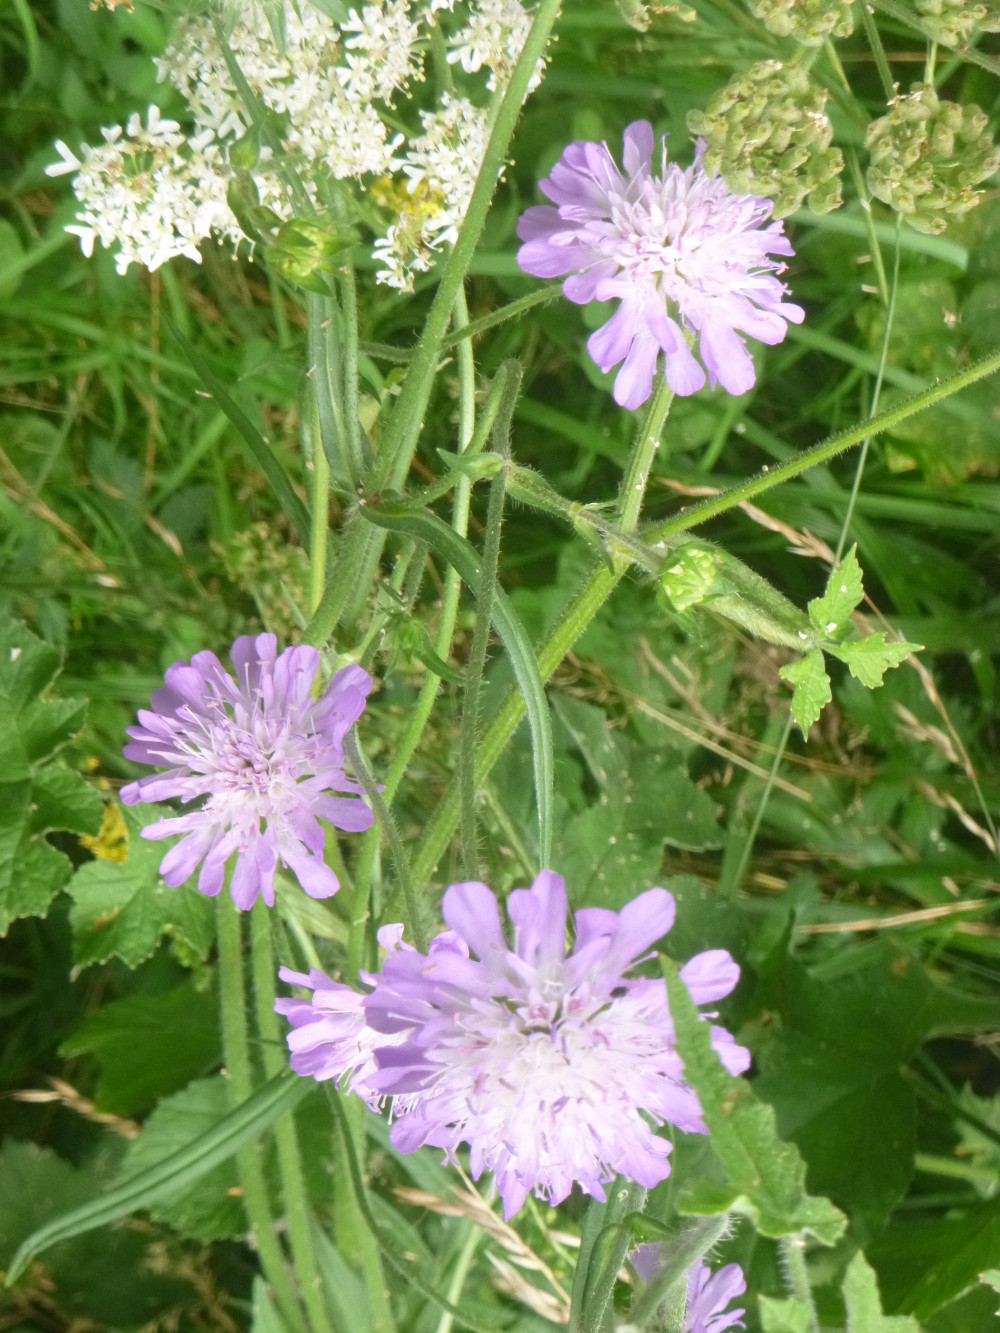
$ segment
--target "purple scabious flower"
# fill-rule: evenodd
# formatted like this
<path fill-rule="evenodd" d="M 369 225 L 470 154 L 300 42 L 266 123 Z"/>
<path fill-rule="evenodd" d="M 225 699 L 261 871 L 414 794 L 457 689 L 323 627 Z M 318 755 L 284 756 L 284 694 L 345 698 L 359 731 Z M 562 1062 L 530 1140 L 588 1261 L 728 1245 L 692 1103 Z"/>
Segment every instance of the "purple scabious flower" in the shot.
<path fill-rule="evenodd" d="M 426 956 L 402 942 L 400 927 L 385 927 L 378 937 L 389 953 L 379 973 L 361 977 L 371 989 L 361 1002 L 363 1022 L 347 989 L 318 974 L 284 976 L 314 988 L 312 1001 L 279 1001 L 279 1008 L 291 1018 L 292 1067 L 318 1078 L 338 1078 L 373 1106 L 383 1097 L 393 1097 L 391 1142 L 404 1153 L 429 1143 L 452 1157 L 461 1143 L 469 1144 L 472 1175 L 493 1170 L 508 1219 L 520 1209 L 530 1191 L 556 1205 L 568 1196 L 574 1183 L 599 1200 L 617 1173 L 651 1187 L 668 1176 L 671 1144 L 652 1129 L 666 1121 L 688 1132 L 706 1132 L 696 1094 L 685 1082 L 662 980 L 624 975 L 673 924 L 674 900 L 663 888 L 650 889 L 617 912 L 593 907 L 575 912 L 575 947 L 566 955 L 567 898 L 562 877 L 544 870 L 530 888 L 512 891 L 506 907 L 515 932 L 513 948 L 506 941 L 495 895 L 478 881 L 454 884 L 444 894 L 442 910 L 448 928 L 432 941 Z M 739 972 L 728 952 L 715 950 L 697 955 L 680 972 L 696 1004 L 710 1003 L 731 992 Z M 736 1074 L 746 1069 L 750 1057 L 723 1029 L 712 1027 L 713 1043 L 725 1066 Z"/>
<path fill-rule="evenodd" d="M 362 831 L 372 826 L 373 814 L 361 800 L 329 793 L 363 791 L 344 774 L 343 737 L 362 713 L 373 679 L 354 664 L 338 671 L 320 699 L 310 695 L 319 665 L 319 653 L 311 646 L 288 647 L 279 656 L 274 634 L 238 637 L 230 653 L 237 677 L 230 676 L 213 652 L 203 651 L 166 669 L 164 687 L 152 694 L 151 710 L 138 710 L 138 725 L 128 728 L 127 758 L 167 769 L 124 786 L 120 797 L 126 805 L 178 797 L 185 802 L 207 797 L 199 809 L 144 827 L 142 837 L 155 840 L 178 834 L 186 835 L 164 857 L 159 870 L 169 886 L 182 885 L 200 865 L 198 890 L 213 897 L 222 887 L 227 860 L 237 853 L 230 894 L 239 909 L 249 909 L 260 893 L 269 907 L 274 904 L 274 874 L 279 861 L 293 872 L 306 893 L 315 898 L 329 897 L 339 889 L 338 879 L 322 859 L 326 835 L 319 818 L 343 830 Z"/>
<path fill-rule="evenodd" d="M 581 140 L 570 144 L 540 188 L 553 204 L 531 207 L 520 217 L 518 263 L 524 271 L 541 278 L 564 277 L 563 293 L 576 304 L 616 299 L 621 302 L 612 317 L 588 339 L 588 352 L 603 372 L 622 362 L 614 384 L 615 402 L 632 409 L 649 399 L 661 350 L 668 386 L 678 395 L 691 395 L 708 381 L 738 395 L 755 383 L 755 369 L 741 332 L 771 345 L 784 340 L 788 321 L 802 322 L 803 308 L 781 302 L 787 290 L 775 275 L 785 266 L 769 256 L 794 254 L 780 221 L 764 226 L 773 206 L 768 199 L 732 194 L 720 176 L 708 176 L 701 165 L 702 146 L 699 140 L 693 166 L 685 170 L 667 162 L 665 139 L 659 176 L 652 171 L 654 136 L 649 121 L 636 121 L 623 132 L 623 172 L 605 145 Z"/>
<path fill-rule="evenodd" d="M 725 1307 L 735 1298 L 745 1292 L 746 1285 L 741 1268 L 735 1263 L 724 1266 L 713 1274 L 707 1264 L 700 1260 L 689 1271 L 686 1312 L 681 1333 L 719 1333 L 733 1327 L 744 1328 L 741 1317 L 746 1311 L 742 1308 L 727 1311 Z"/>
<path fill-rule="evenodd" d="M 744 1327 L 740 1318 L 745 1312 L 743 1308 L 730 1311 L 724 1310 L 731 1300 L 745 1291 L 746 1287 L 741 1268 L 736 1263 L 727 1265 L 714 1274 L 703 1260 L 698 1260 L 689 1270 L 684 1321 L 680 1333 L 720 1333 L 730 1327 Z M 660 1270 L 663 1241 L 640 1245 L 630 1256 L 630 1261 L 640 1279 L 646 1282 L 652 1281 Z"/>

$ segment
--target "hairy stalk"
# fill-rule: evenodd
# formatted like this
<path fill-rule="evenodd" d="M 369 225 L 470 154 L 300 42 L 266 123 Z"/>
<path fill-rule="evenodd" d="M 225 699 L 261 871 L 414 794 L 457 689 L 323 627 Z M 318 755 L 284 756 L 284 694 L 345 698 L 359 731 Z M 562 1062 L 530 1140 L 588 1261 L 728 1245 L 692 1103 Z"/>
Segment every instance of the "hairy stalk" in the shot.
<path fill-rule="evenodd" d="M 240 916 L 224 888 L 217 900 L 217 932 L 219 956 L 219 976 L 224 1056 L 229 1077 L 230 1099 L 234 1109 L 245 1103 L 253 1092 L 253 1082 L 245 1001 Z M 238 1150 L 237 1163 L 243 1199 L 254 1243 L 260 1258 L 262 1269 L 283 1318 L 293 1333 L 307 1333 L 307 1327 L 275 1231 L 258 1143 L 249 1143 Z"/>
<path fill-rule="evenodd" d="M 360 400 L 358 319 L 356 282 L 353 268 L 345 267 L 339 275 L 340 307 L 342 313 L 341 348 L 341 389 L 344 418 L 346 453 L 350 461 L 352 474 L 360 477 L 365 462 L 363 448 L 359 406 Z"/>
<path fill-rule="evenodd" d="M 543 55 L 562 0 L 539 0 L 526 41 L 499 106 L 469 205 L 454 247 L 440 265 L 440 281 L 418 344 L 408 366 L 399 396 L 385 426 L 377 455 L 365 483 L 367 494 L 377 493 L 386 487 L 401 491 L 412 461 L 433 382 L 443 340 L 452 317 L 454 304 L 477 246 L 499 175 L 509 157 L 509 146 L 537 61 Z M 343 535 L 341 569 L 310 628 L 311 641 L 326 641 L 337 623 L 359 576 L 359 554 L 372 542 L 378 550 L 385 538 L 365 524 L 352 523 Z"/>
<path fill-rule="evenodd" d="M 441 677 L 429 670 L 385 780 L 383 791 L 385 804 L 389 808 L 408 765 L 422 737 L 437 698 Z M 485 429 L 477 436 L 475 406 L 475 369 L 471 343 L 464 343 L 459 352 L 459 426 L 456 452 L 460 455 L 480 452 L 485 442 Z M 367 920 L 370 889 L 378 849 L 379 829 L 374 827 L 364 836 L 358 858 L 357 882 L 367 897 L 352 915 L 352 930 L 347 962 L 351 975 L 360 965 L 364 943 L 362 924 Z M 456 572 L 449 567 L 445 573 L 435 651 L 446 662 L 450 653 L 459 605 L 461 582 Z M 449 475 L 447 489 L 455 488 L 452 512 L 452 526 L 461 537 L 467 534 L 471 483 L 467 477 L 459 476 L 457 485 Z M 453 321 L 457 327 L 467 326 L 468 316 L 464 288 L 460 288 L 454 302 Z M 493 391 L 484 416 L 484 426 L 494 418 L 500 401 L 498 392 Z"/>
<path fill-rule="evenodd" d="M 892 283 L 886 317 L 886 322 L 877 376 L 873 392 L 869 416 L 874 417 L 877 411 L 881 393 L 893 326 L 898 285 L 901 247 L 900 240 L 901 218 L 897 216 L 897 228 Z M 870 434 L 863 440 L 853 483 L 842 525 L 834 560 L 835 564 L 839 564 L 845 547 L 867 459 L 871 438 Z"/>
<path fill-rule="evenodd" d="M 459 1309 L 442 1293 L 424 1279 L 417 1264 L 409 1262 L 400 1256 L 398 1241 L 383 1234 L 371 1211 L 359 1160 L 349 1130 L 346 1117 L 345 1096 L 328 1084 L 329 1099 L 341 1132 L 351 1180 L 360 1212 L 378 1243 L 387 1263 L 410 1285 L 460 1322 L 461 1326 L 475 1333 L 500 1333 L 499 1329 L 481 1323 L 472 1315 Z"/>
<path fill-rule="evenodd" d="M 591 1200 L 585 1216 L 580 1249 L 572 1288 L 569 1324 L 570 1333 L 598 1333 L 603 1324 L 605 1312 L 612 1295 L 615 1282 L 632 1240 L 626 1228 L 618 1225 L 629 1215 L 643 1210 L 648 1192 L 646 1188 L 619 1176 L 608 1188 L 607 1202 Z"/>
<path fill-rule="evenodd" d="M 290 1113 L 278 1119 L 274 1126 L 282 1193 L 287 1213 L 291 1258 L 313 1333 L 334 1333 L 325 1306 L 312 1238 L 308 1197 L 294 1116 Z M 258 1027 L 261 1039 L 264 1072 L 270 1079 L 287 1068 L 281 1031 L 275 1008 L 275 967 L 271 933 L 278 921 L 262 900 L 258 900 L 251 911 L 251 952 Z"/>
<path fill-rule="evenodd" d="M 597 563 L 538 651 L 537 661 L 542 683 L 546 682 L 592 620 L 625 573 L 628 561 L 616 561 L 614 573 L 603 560 Z M 616 514 L 618 525 L 624 529 L 629 518 L 635 528 L 648 475 L 673 397 L 664 384 L 653 395 L 636 438 L 631 459 L 621 486 Z M 414 859 L 413 874 L 418 883 L 431 877 L 455 830 L 459 817 L 459 795 L 457 783 L 452 783 L 435 814 Z M 511 691 L 504 700 L 480 741 L 476 761 L 476 781 L 480 787 L 524 716 L 526 703 L 520 692 Z"/>
<path fill-rule="evenodd" d="M 494 590 L 497 580 L 502 523 L 505 500 L 505 475 L 502 470 L 492 479 L 481 563 L 481 580 L 473 640 L 466 669 L 460 747 L 461 822 L 464 870 L 467 880 L 477 879 L 479 873 L 477 840 L 475 759 L 479 722 L 479 696 L 492 620 Z M 511 423 L 522 377 L 520 365 L 511 368 L 506 390 L 497 415 L 493 436 L 494 451 L 502 459 L 509 459 Z M 550 849 L 540 845 L 539 860 L 542 867 L 549 864 Z"/>
<path fill-rule="evenodd" d="M 309 564 L 309 615 L 314 614 L 322 599 L 325 583 L 328 547 L 330 470 L 326 452 L 322 445 L 318 424 L 310 422 L 312 490 L 311 501 L 311 534 Z"/>
<path fill-rule="evenodd" d="M 353 732 L 348 730 L 343 739 L 344 751 L 358 780 L 372 805 L 376 819 L 388 839 L 399 884 L 402 889 L 407 909 L 409 932 L 418 950 L 426 952 L 427 938 L 421 907 L 415 891 L 405 846 L 395 821 L 382 797 L 377 784 L 362 755 Z"/>
<path fill-rule="evenodd" d="M 831 437 L 827 440 L 802 452 L 797 456 L 712 498 L 682 510 L 679 514 L 652 524 L 642 534 L 649 543 L 689 530 L 800 474 L 809 468 L 825 462 L 859 443 L 867 436 L 873 436 L 887 430 L 966 387 L 1000 370 L 1000 349 L 965 369 L 879 414 Z"/>
<path fill-rule="evenodd" d="M 788 1287 L 793 1297 L 807 1306 L 809 1313 L 809 1333 L 819 1333 L 819 1322 L 812 1296 L 805 1256 L 805 1241 L 803 1236 L 795 1235 L 782 1237 L 779 1242 L 781 1257 Z"/>

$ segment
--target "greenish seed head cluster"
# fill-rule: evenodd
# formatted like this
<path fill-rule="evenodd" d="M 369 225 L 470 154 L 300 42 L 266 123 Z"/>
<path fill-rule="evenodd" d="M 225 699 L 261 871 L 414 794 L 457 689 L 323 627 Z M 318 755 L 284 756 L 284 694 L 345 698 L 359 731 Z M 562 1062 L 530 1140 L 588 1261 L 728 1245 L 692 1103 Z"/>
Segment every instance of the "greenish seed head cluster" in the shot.
<path fill-rule="evenodd" d="M 950 46 L 965 45 L 975 30 L 993 32 L 1000 30 L 1000 3 L 996 0 L 989 0 L 985 3 L 971 3 L 967 0 L 915 0 L 915 9 L 923 29 L 932 39 Z"/>
<path fill-rule="evenodd" d="M 966 106 L 939 99 L 931 85 L 916 83 L 910 93 L 894 100 L 887 115 L 869 125 L 865 143 L 872 155 L 866 179 L 873 194 L 903 215 L 915 229 L 935 235 L 945 231 L 948 215 L 962 215 L 978 203 L 982 192 L 972 188 L 1000 169 L 1000 153 L 993 141 L 987 116 L 974 103 Z"/>
<path fill-rule="evenodd" d="M 783 37 L 791 37 L 804 46 L 821 46 L 826 40 L 847 37 L 853 32 L 854 24 L 852 0 L 750 0 L 750 9 L 772 34 Z"/>
<path fill-rule="evenodd" d="M 708 174 L 720 173 L 732 191 L 773 199 L 773 216 L 781 218 L 797 210 L 807 200 L 812 211 L 822 214 L 841 205 L 840 174 L 845 163 L 840 149 L 832 146 L 832 125 L 825 111 L 828 92 L 812 84 L 800 65 L 762 60 L 745 73 L 736 75 L 711 99 L 705 111 L 695 111 L 688 114 L 688 128 L 705 140 L 703 163 Z"/>

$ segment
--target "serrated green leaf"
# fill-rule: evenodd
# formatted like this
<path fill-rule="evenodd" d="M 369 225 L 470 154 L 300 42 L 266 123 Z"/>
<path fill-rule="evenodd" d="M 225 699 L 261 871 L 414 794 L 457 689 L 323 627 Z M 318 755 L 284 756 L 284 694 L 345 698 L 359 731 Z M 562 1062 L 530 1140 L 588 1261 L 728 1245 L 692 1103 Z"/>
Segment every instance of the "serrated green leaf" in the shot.
<path fill-rule="evenodd" d="M 793 718 L 800 728 L 804 737 L 808 735 L 809 729 L 818 720 L 823 708 L 832 698 L 830 681 L 825 668 L 822 651 L 816 647 L 802 658 L 780 668 L 779 675 L 793 686 L 793 696 L 790 706 Z"/>
<path fill-rule="evenodd" d="M 796 1299 L 777 1299 L 762 1295 L 758 1297 L 762 1333 L 812 1333 L 812 1313 L 807 1303 Z"/>
<path fill-rule="evenodd" d="M 847 1333 L 922 1333 L 916 1319 L 908 1315 L 890 1316 L 883 1314 L 876 1276 L 860 1251 L 853 1258 L 847 1269 L 842 1286 L 847 1315 Z"/>
<path fill-rule="evenodd" d="M 18 621 L 10 620 L 0 626 L 0 696 L 15 712 L 19 712 L 41 693 L 57 674 L 60 664 L 60 655 L 57 649 L 39 639 Z"/>
<path fill-rule="evenodd" d="M 71 879 L 72 866 L 68 858 L 49 844 L 41 834 L 30 828 L 33 783 L 0 785 L 0 937 L 5 936 L 12 921 L 27 916 L 44 916 L 54 895 Z"/>
<path fill-rule="evenodd" d="M 153 954 L 164 932 L 175 934 L 200 958 L 206 957 L 215 934 L 212 906 L 190 882 L 173 889 L 164 884 L 159 874 L 159 864 L 165 852 L 161 843 L 142 840 L 141 829 L 171 811 L 155 805 L 140 805 L 122 810 L 129 836 L 128 859 L 121 863 L 98 859 L 79 868 L 66 887 L 74 902 L 69 915 L 74 938 L 75 973 L 89 965 L 117 957 L 133 968 Z"/>
<path fill-rule="evenodd" d="M 83 723 L 88 708 L 85 700 L 69 698 L 52 700 L 40 699 L 34 701 L 21 711 L 18 721 L 18 729 L 25 752 L 30 763 L 37 763 L 47 758 L 76 735 Z"/>
<path fill-rule="evenodd" d="M 105 806 L 100 793 L 76 772 L 56 763 L 39 769 L 32 784 L 30 827 L 33 832 L 55 830 L 94 835 L 100 828 Z"/>
<path fill-rule="evenodd" d="M 847 553 L 839 564 L 831 571 L 824 594 L 808 603 L 809 618 L 822 639 L 836 638 L 849 629 L 851 614 L 863 599 L 862 573 L 857 561 L 855 544 Z"/>
<path fill-rule="evenodd" d="M 748 1081 L 728 1074 L 712 1047 L 710 1025 L 703 1022 L 673 963 L 662 959 L 678 1052 L 684 1062 L 685 1076 L 698 1096 L 713 1148 L 738 1192 L 735 1208 L 750 1213 L 760 1234 L 776 1238 L 808 1229 L 825 1244 L 834 1244 L 846 1227 L 846 1218 L 829 1200 L 808 1195 L 805 1189 L 805 1164 L 795 1147 L 778 1139 L 773 1109 L 758 1100 Z"/>
<path fill-rule="evenodd" d="M 885 632 L 879 631 L 859 640 L 827 645 L 827 650 L 847 665 L 852 675 L 868 688 L 873 689 L 881 685 L 886 669 L 899 666 L 912 652 L 921 651 L 922 645 L 901 641 L 886 642 Z"/>
<path fill-rule="evenodd" d="M 220 1076 L 196 1081 L 161 1102 L 145 1121 L 140 1135 L 130 1146 L 121 1172 L 126 1178 L 140 1175 L 218 1126 L 231 1110 L 229 1087 L 225 1079 Z M 231 1158 L 219 1163 L 187 1190 L 152 1203 L 148 1210 L 153 1217 L 192 1239 L 204 1242 L 237 1238 L 246 1234 L 247 1224 L 235 1162 Z"/>
<path fill-rule="evenodd" d="M 106 1004 L 87 1017 L 60 1045 L 60 1054 L 70 1057 L 86 1054 L 96 1056 L 102 1071 L 94 1097 L 99 1110 L 127 1117 L 146 1110 L 167 1094 L 172 1094 L 211 1072 L 221 1061 L 218 1009 L 215 994 L 198 991 L 190 981 L 166 991 L 133 995 Z M 230 1108 L 226 1102 L 217 1119 Z M 193 1130 L 182 1142 L 196 1137 Z M 164 1042 L 163 1034 L 170 1033 L 170 1041 Z"/>

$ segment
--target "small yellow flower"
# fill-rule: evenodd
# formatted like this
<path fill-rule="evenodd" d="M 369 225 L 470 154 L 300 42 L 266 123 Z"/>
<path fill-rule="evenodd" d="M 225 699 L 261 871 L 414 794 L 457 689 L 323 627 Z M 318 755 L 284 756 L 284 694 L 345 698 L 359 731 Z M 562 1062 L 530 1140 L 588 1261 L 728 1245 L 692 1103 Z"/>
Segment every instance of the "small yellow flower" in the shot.
<path fill-rule="evenodd" d="M 97 835 L 80 835 L 80 843 L 98 859 L 122 864 L 128 860 L 129 835 L 120 806 L 114 802 L 110 802 L 105 805 L 104 815 L 101 827 Z"/>

